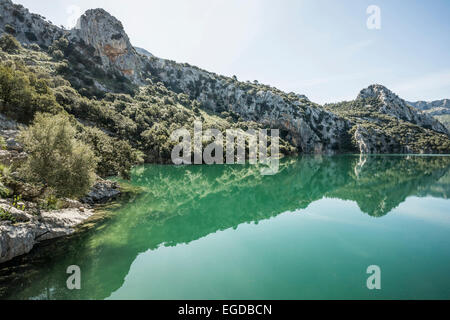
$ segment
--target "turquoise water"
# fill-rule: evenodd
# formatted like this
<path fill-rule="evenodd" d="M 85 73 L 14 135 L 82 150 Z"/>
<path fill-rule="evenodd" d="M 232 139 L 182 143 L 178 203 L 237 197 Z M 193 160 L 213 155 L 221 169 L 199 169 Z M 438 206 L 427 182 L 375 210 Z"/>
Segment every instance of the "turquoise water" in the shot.
<path fill-rule="evenodd" d="M 450 299 L 450 157 L 434 156 L 352 156 L 310 157 L 283 159 L 278 175 L 262 177 L 257 166 L 186 166 L 182 167 L 149 165 L 135 168 L 130 184 L 141 188 L 142 193 L 123 202 L 120 207 L 111 210 L 93 227 L 72 237 L 44 244 L 29 255 L 0 267 L 0 294 L 4 298 L 17 299 Z M 81 290 L 70 291 L 66 287 L 66 267 L 77 264 L 81 269 Z M 377 264 L 381 270 L 381 290 L 368 290 L 366 268 Z"/>

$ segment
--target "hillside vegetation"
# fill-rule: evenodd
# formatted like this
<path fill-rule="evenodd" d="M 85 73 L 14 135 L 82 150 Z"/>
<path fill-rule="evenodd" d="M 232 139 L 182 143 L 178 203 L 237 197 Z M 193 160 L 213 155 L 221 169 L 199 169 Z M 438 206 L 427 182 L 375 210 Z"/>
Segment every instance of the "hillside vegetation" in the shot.
<path fill-rule="evenodd" d="M 200 109 L 200 104 L 186 95 L 169 90 L 160 82 L 133 88 L 131 93 L 107 93 L 101 97 L 96 97 L 87 91 L 73 86 L 71 82 L 78 82 L 66 65 L 70 64 L 63 54 L 55 54 L 55 48 L 61 48 L 62 38 L 46 51 L 38 46 L 23 47 L 10 35 L 3 35 L 0 40 L 0 113 L 27 126 L 33 125 L 24 131 L 23 148 L 30 156 L 26 164 L 15 163 L 10 171 L 19 170 L 21 180 L 42 187 L 51 185 L 58 196 L 79 196 L 88 191 L 94 180 L 88 172 L 92 169 L 100 177 L 118 175 L 127 178 L 132 166 L 143 162 L 170 163 L 172 147 L 178 142 L 170 141 L 170 134 L 177 129 L 186 128 L 192 132 L 195 119 L 201 121 L 205 130 L 213 128 L 223 131 L 230 128 L 246 130 L 262 128 L 261 124 L 244 120 L 238 115 L 232 112 L 213 113 Z M 73 148 L 83 150 L 84 155 L 92 153 L 93 156 L 86 167 L 72 167 L 66 162 L 53 161 L 37 163 L 32 161 L 44 156 L 42 152 L 60 159 L 64 148 L 73 153 Z M 73 138 L 70 133 L 63 146 L 59 143 L 45 145 L 44 140 L 48 141 L 58 137 L 58 130 L 49 130 L 48 123 L 57 124 L 58 120 L 74 129 Z M 294 154 L 296 149 L 281 139 L 280 144 L 280 152 L 284 154 Z M 58 173 L 56 169 L 61 166 L 66 166 L 66 172 Z M 14 185 L 11 181 L 12 177 L 4 177 L 4 183 Z M 86 173 L 85 176 L 70 175 L 70 170 L 79 174 Z M 62 188 L 66 183 L 72 188 Z M 128 80 L 122 79 L 123 83 L 128 84 Z M 43 146 L 47 146 L 47 150 L 41 150 Z M 46 136 L 37 138 L 45 132 Z M 68 175 L 75 180 L 67 179 Z M 205 145 L 211 141 L 203 141 Z M 48 176 L 53 172 L 53 177 Z"/>
<path fill-rule="evenodd" d="M 353 141 L 356 144 L 354 133 L 358 126 L 365 129 L 369 134 L 380 137 L 377 142 L 380 145 L 376 146 L 385 153 L 428 153 L 433 153 L 432 150 L 436 150 L 440 153 L 448 153 L 450 149 L 450 138 L 445 134 L 440 134 L 432 130 L 417 125 L 390 115 L 380 112 L 380 101 L 376 99 L 355 99 L 357 100 L 325 105 L 329 110 L 347 119 L 356 125 L 351 130 Z M 409 150 L 405 150 L 403 146 L 407 146 Z M 375 148 L 372 153 L 378 153 Z"/>

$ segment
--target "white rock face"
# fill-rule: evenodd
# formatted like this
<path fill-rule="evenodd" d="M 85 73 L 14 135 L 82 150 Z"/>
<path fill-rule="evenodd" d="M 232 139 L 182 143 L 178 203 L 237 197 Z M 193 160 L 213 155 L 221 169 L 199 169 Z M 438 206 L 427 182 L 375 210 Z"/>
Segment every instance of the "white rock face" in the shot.
<path fill-rule="evenodd" d="M 29 222 L 13 225 L 9 222 L 0 222 L 0 263 L 6 262 L 18 256 L 29 253 L 35 244 L 41 241 L 52 239 L 71 234 L 75 231 L 75 227 L 83 222 L 94 214 L 94 210 L 80 209 L 67 209 L 56 211 L 42 213 L 40 217 L 31 217 Z M 25 216 L 29 215 L 16 209 L 14 215 L 20 214 Z"/>
<path fill-rule="evenodd" d="M 84 43 L 95 48 L 95 55 L 100 57 L 103 65 L 106 68 L 120 71 L 122 74 L 138 83 L 142 82 L 140 71 L 142 66 L 141 59 L 136 50 L 131 44 L 129 39 L 123 28 L 122 23 L 103 9 L 87 10 L 79 19 L 75 28 L 72 32 L 72 36 L 75 36 L 84 41 Z"/>
<path fill-rule="evenodd" d="M 406 102 L 384 86 L 380 85 L 372 85 L 367 88 L 362 90 L 356 99 L 366 99 L 373 98 L 378 100 L 381 104 L 379 110 L 382 113 L 393 116 L 399 119 L 413 123 L 425 128 L 431 129 L 438 132 L 448 134 L 448 132 L 444 125 L 432 117 L 417 110 L 409 106 Z"/>
<path fill-rule="evenodd" d="M 63 29 L 58 27 L 47 21 L 41 15 L 30 13 L 29 10 L 20 5 L 16 4 L 9 0 L 0 0 L 0 33 L 7 31 L 9 25 L 15 29 L 14 36 L 22 43 L 28 44 L 33 43 L 37 43 L 44 46 L 50 46 L 54 40 L 60 38 L 65 32 Z"/>
<path fill-rule="evenodd" d="M 189 65 L 175 63 L 175 62 L 158 58 L 153 58 L 148 60 L 153 74 L 167 86 L 176 92 L 182 92 L 199 101 L 202 107 L 216 112 L 231 111 L 240 115 L 244 120 L 253 121 L 261 123 L 269 129 L 278 128 L 286 132 L 286 139 L 305 153 L 334 153 L 341 142 L 340 138 L 349 122 L 311 102 L 304 95 L 287 94 L 277 89 L 259 85 L 253 85 L 211 73 Z"/>

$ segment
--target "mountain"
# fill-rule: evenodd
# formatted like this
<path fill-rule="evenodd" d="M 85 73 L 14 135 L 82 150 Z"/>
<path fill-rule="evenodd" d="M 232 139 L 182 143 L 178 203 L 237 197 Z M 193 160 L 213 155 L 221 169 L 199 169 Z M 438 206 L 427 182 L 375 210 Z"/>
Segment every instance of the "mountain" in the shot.
<path fill-rule="evenodd" d="M 450 99 L 444 99 L 428 102 L 424 101 L 412 102 L 408 102 L 408 104 L 419 110 L 420 110 L 427 114 L 432 116 L 446 126 L 447 130 L 450 130 Z"/>
<path fill-rule="evenodd" d="M 378 107 L 378 112 L 395 117 L 395 118 L 409 122 L 425 128 L 431 129 L 438 132 L 444 133 L 448 133 L 445 127 L 438 121 L 426 114 L 419 112 L 408 105 L 406 101 L 400 98 L 387 88 L 380 85 L 373 85 L 361 91 L 357 98 L 361 100 L 368 99 L 375 99 L 379 102 Z"/>
<path fill-rule="evenodd" d="M 194 117 L 223 128 L 236 126 L 241 128 L 260 127 L 280 129 L 284 154 L 290 154 L 293 148 L 300 153 L 319 153 L 330 154 L 346 152 L 380 153 L 392 151 L 410 153 L 450 153 L 450 143 L 447 129 L 435 119 L 408 106 L 406 102 L 382 86 L 375 85 L 363 90 L 354 102 L 358 108 L 348 108 L 347 104 L 321 106 L 310 101 L 306 96 L 293 93 L 286 93 L 273 87 L 256 82 L 239 82 L 236 77 L 230 78 L 200 69 L 185 63 L 178 63 L 149 55 L 131 44 L 121 22 L 102 9 L 89 10 L 81 16 L 75 28 L 69 31 L 55 26 L 43 18 L 8 0 L 1 0 L 0 32 L 13 34 L 24 46 L 23 55 L 32 56 L 28 50 L 35 44 L 39 45 L 41 53 L 50 55 L 53 59 L 45 64 L 50 77 L 60 77 L 70 82 L 70 86 L 57 86 L 53 89 L 59 102 L 66 111 L 75 115 L 79 120 L 87 121 L 121 139 L 129 141 L 133 146 L 148 154 L 147 161 L 167 162 L 170 155 L 169 128 L 174 129 L 183 126 L 191 127 Z"/>
<path fill-rule="evenodd" d="M 407 103 L 417 109 L 422 111 L 433 116 L 439 115 L 450 114 L 450 99 L 441 99 L 443 100 L 438 100 L 429 102 L 423 101 L 411 102 Z"/>
<path fill-rule="evenodd" d="M 372 85 L 361 91 L 355 100 L 351 101 L 325 105 L 327 109 L 350 121 L 353 125 L 351 133 L 361 153 L 436 153 L 447 153 L 449 138 L 447 129 L 437 120 L 411 107 L 402 99 L 382 85 Z"/>

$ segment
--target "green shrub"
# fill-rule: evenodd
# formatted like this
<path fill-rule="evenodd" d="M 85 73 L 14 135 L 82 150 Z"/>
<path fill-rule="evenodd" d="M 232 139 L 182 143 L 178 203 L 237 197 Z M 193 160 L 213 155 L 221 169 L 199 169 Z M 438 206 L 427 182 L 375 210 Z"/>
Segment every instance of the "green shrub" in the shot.
<path fill-rule="evenodd" d="M 57 60 L 62 60 L 64 57 L 64 53 L 60 50 L 54 50 L 52 53 L 52 57 L 56 59 Z"/>
<path fill-rule="evenodd" d="M 63 110 L 56 101 L 54 94 L 50 89 L 46 80 L 36 78 L 35 74 L 26 68 L 19 65 L 12 67 L 4 64 L 0 64 L 0 98 L 3 102 L 0 107 L 0 111 L 21 122 L 27 123 L 32 120 L 36 112 L 45 112 L 55 114 Z"/>
<path fill-rule="evenodd" d="M 2 150 L 6 150 L 7 148 L 7 144 L 5 140 L 1 135 L 0 137 L 0 149 Z"/>
<path fill-rule="evenodd" d="M 104 177 L 120 175 L 124 178 L 129 178 L 130 171 L 133 166 L 142 162 L 142 154 L 130 146 L 128 142 L 109 137 L 109 136 L 97 128 L 87 127 L 79 134 L 80 140 L 92 147 L 95 154 L 99 160 L 97 172 L 100 176 Z"/>
<path fill-rule="evenodd" d="M 21 47 L 20 43 L 16 40 L 14 36 L 5 33 L 5 34 L 2 35 L 0 39 L 0 48 L 4 51 L 8 53 L 15 53 L 19 51 Z"/>
<path fill-rule="evenodd" d="M 29 48 L 34 51 L 40 51 L 41 49 L 39 45 L 35 43 L 34 43 L 30 45 Z"/>
<path fill-rule="evenodd" d="M 25 150 L 28 154 L 28 158 L 21 170 L 23 177 L 27 180 L 31 182 L 43 185 L 44 189 L 51 189 L 56 190 L 56 195 L 62 197 L 80 197 L 87 193 L 95 181 L 96 176 L 95 172 L 97 161 L 93 151 L 85 144 L 75 139 L 76 130 L 72 125 L 68 116 L 61 114 L 54 116 L 39 113 L 36 116 L 33 124 L 21 132 L 19 139 L 23 145 Z"/>
<path fill-rule="evenodd" d="M 0 208 L 0 221 L 11 221 L 12 223 L 16 223 L 16 219 L 15 218 L 10 212 L 2 208 Z"/>

